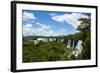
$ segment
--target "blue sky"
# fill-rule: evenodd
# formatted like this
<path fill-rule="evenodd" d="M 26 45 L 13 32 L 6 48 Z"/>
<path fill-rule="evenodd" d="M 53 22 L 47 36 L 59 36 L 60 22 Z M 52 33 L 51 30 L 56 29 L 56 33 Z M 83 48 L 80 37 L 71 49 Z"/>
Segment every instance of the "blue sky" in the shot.
<path fill-rule="evenodd" d="M 80 25 L 80 21 L 77 20 L 80 18 L 88 18 L 90 17 L 86 15 L 86 13 L 69 12 L 60 12 L 48 11 L 44 11 L 28 10 L 23 10 L 22 13 L 22 17 L 23 31 L 23 35 L 26 36 L 55 36 L 64 35 L 73 34 L 79 31 L 76 30 L 76 28 Z"/>

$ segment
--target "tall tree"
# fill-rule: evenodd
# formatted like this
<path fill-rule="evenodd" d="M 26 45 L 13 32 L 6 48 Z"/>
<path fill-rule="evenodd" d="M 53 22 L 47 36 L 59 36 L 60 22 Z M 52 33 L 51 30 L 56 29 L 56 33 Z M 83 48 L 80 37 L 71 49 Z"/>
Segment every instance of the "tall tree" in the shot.
<path fill-rule="evenodd" d="M 81 58 L 84 59 L 90 59 L 91 57 L 91 19 L 89 18 L 80 18 L 79 21 L 80 21 L 80 25 L 78 26 L 77 30 L 79 30 L 82 37 L 84 50 L 83 51 L 81 55 Z"/>

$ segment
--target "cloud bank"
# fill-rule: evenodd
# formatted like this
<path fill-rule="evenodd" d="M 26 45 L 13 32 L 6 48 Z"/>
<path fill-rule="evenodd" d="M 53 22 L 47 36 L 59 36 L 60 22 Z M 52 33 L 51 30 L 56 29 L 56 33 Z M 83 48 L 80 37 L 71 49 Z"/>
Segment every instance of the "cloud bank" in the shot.
<path fill-rule="evenodd" d="M 23 10 L 22 17 L 22 21 L 24 22 L 23 25 L 23 35 L 26 36 L 34 36 L 32 35 L 37 36 L 53 36 L 66 35 L 70 33 L 71 33 L 71 34 L 76 32 L 76 30 L 70 29 L 68 30 L 70 31 L 66 30 L 70 27 L 74 27 L 75 29 L 80 25 L 80 21 L 78 21 L 78 19 L 83 18 L 90 18 L 86 15 L 81 13 L 66 13 L 62 14 L 56 13 L 45 13 L 45 15 L 43 16 L 37 16 L 40 18 L 37 18 L 34 12 L 24 11 Z M 49 20 L 52 21 L 53 22 L 46 24 L 48 23 L 44 23 L 44 21 L 40 22 L 38 21 L 42 19 L 42 18 L 46 18 L 48 21 L 49 22 L 48 16 L 47 18 L 48 15 L 51 19 Z M 58 28 L 56 27 L 60 25 L 64 26 L 62 27 L 58 29 Z M 70 26 L 69 26 L 65 28 L 63 28 L 67 25 L 72 25 Z M 57 22 L 58 22 L 61 24 L 53 24 Z M 59 30 L 55 30 L 55 28 L 57 29 Z M 62 24 L 63 22 L 64 24 L 65 25 Z M 54 26 L 55 25 L 57 26 Z"/>
<path fill-rule="evenodd" d="M 70 24 L 75 28 L 76 28 L 80 25 L 80 21 L 78 21 L 78 19 L 83 18 L 88 18 L 88 16 L 84 15 L 81 13 L 72 13 L 70 14 L 66 13 L 62 15 L 55 15 L 53 14 L 51 15 L 53 20 L 59 22 L 66 22 Z"/>
<path fill-rule="evenodd" d="M 31 35 L 40 36 L 52 36 L 65 35 L 62 33 L 66 33 L 66 30 L 63 28 L 62 28 L 56 32 L 52 29 L 54 27 L 44 24 L 39 23 L 38 22 L 39 26 L 40 27 L 36 28 L 31 24 L 29 24 L 23 25 L 23 35 L 26 36 L 33 36 Z"/>

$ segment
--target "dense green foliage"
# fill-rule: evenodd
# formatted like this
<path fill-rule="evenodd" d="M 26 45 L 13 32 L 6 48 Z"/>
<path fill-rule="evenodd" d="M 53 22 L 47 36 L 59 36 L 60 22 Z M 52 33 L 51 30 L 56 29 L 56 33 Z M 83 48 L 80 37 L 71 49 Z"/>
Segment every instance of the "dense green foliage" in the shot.
<path fill-rule="evenodd" d="M 80 29 L 80 33 L 84 33 L 80 36 L 82 36 L 83 44 L 84 49 L 82 53 L 80 58 L 85 59 L 90 59 L 91 57 L 91 19 L 90 18 L 86 19 L 88 18 L 83 18 L 79 19 L 81 22 L 81 24 L 78 28 L 79 31 Z"/>
<path fill-rule="evenodd" d="M 27 43 L 24 41 L 25 42 L 23 46 L 23 51 L 24 49 L 23 54 L 23 58 L 24 56 L 23 61 L 26 62 L 34 62 L 49 61 L 53 61 L 64 60 L 68 60 L 68 51 L 65 44 L 61 43 L 43 43 L 43 42 L 39 44 L 35 45 L 31 43 L 33 42 L 27 42 Z"/>

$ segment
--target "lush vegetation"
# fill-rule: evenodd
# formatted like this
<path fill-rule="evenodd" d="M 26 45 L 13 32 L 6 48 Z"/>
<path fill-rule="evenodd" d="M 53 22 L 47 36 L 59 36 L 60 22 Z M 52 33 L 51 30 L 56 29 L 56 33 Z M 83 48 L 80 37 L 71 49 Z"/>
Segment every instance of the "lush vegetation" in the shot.
<path fill-rule="evenodd" d="M 26 42 L 28 43 L 24 43 L 23 47 L 24 45 L 23 50 L 24 50 L 23 55 L 24 58 L 23 59 L 24 62 L 33 62 L 48 61 L 53 61 L 64 60 L 68 60 L 68 52 L 67 54 L 68 51 L 66 47 L 65 49 L 66 45 L 62 43 L 44 43 L 42 42 L 36 45 L 33 45 L 32 42 Z"/>
<path fill-rule="evenodd" d="M 36 62 L 51 61 L 59 61 L 72 60 L 89 59 L 91 58 L 91 28 L 90 30 L 91 24 L 90 26 L 91 22 L 91 19 L 89 18 L 82 18 L 78 20 L 82 22 L 80 24 L 77 29 L 78 30 L 80 31 L 72 35 L 63 36 L 64 40 L 65 40 L 63 43 L 53 42 L 52 43 L 48 42 L 49 43 L 40 42 L 40 43 L 35 45 L 30 41 L 28 41 L 29 37 L 28 39 L 24 38 L 23 39 L 23 62 Z M 84 48 L 82 52 L 78 57 L 77 59 L 73 54 L 70 58 L 69 56 L 70 50 L 67 48 L 65 42 L 66 44 L 66 40 L 69 40 L 67 39 L 82 40 L 83 42 L 83 48 Z M 37 37 L 38 36 L 34 37 L 31 36 L 30 39 L 36 39 Z M 61 37 L 57 37 L 58 39 Z"/>

